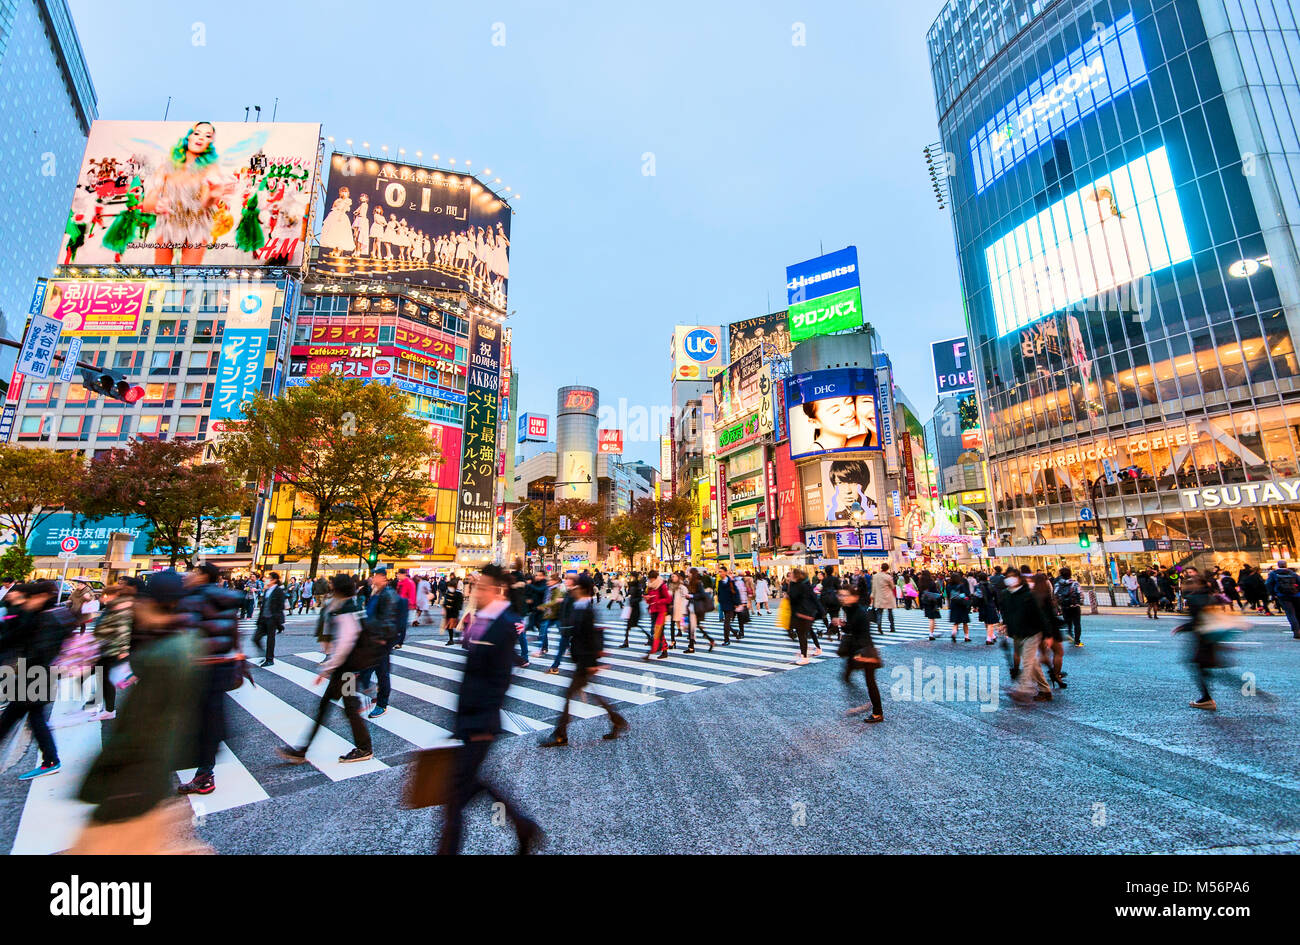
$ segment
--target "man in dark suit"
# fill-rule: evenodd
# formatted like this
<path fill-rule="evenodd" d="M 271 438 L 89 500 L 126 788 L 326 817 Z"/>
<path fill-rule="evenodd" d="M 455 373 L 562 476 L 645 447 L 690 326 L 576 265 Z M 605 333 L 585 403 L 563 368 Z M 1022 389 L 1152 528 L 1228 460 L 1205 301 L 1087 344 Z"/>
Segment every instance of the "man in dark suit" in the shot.
<path fill-rule="evenodd" d="M 263 650 L 265 657 L 260 665 L 264 667 L 274 664 L 276 635 L 284 630 L 285 606 L 285 593 L 280 583 L 280 576 L 275 572 L 269 572 L 266 576 L 266 585 L 260 597 L 256 629 L 253 638 L 253 643 Z"/>
<path fill-rule="evenodd" d="M 497 787 L 481 780 L 479 771 L 496 737 L 502 730 L 500 715 L 515 663 L 514 649 L 518 636 L 516 627 L 522 617 L 510 609 L 506 596 L 512 582 L 511 577 L 498 565 L 486 565 L 474 587 L 475 617 L 463 635 L 462 644 L 467 650 L 453 735 L 465 743 L 457 753 L 452 774 L 451 799 L 445 806 L 445 818 L 438 854 L 458 854 L 461 841 L 463 808 L 480 792 L 485 792 L 502 806 L 515 827 L 521 854 L 529 853 L 542 839 L 540 826 L 524 815 Z"/>

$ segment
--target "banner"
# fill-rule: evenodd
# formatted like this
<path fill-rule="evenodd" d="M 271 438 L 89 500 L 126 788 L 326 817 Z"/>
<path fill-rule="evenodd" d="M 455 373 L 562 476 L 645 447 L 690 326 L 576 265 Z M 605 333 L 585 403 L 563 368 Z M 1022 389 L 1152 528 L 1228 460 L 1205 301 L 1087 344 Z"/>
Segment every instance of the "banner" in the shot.
<path fill-rule="evenodd" d="M 96 120 L 91 128 L 58 259 L 62 265 L 301 266 L 316 178 L 320 124 Z"/>
<path fill-rule="evenodd" d="M 320 256 L 313 270 L 342 277 L 398 282 L 438 289 L 464 290 L 504 311 L 508 287 L 511 209 L 471 175 L 337 153 L 332 154 L 325 204 L 328 209 L 319 233 Z"/>
<path fill-rule="evenodd" d="M 232 291 L 230 304 L 228 308 L 209 421 L 243 420 L 242 405 L 260 393 L 268 345 L 268 333 L 275 302 L 276 286 L 271 283 Z"/>
<path fill-rule="evenodd" d="M 875 370 L 858 368 L 839 368 L 794 375 L 785 380 L 785 396 L 792 456 L 796 458 L 820 453 L 842 451 L 879 450 L 881 446 L 881 419 L 878 409 L 877 377 Z"/>
<path fill-rule="evenodd" d="M 438 457 L 431 462 L 430 478 L 439 488 L 458 492 L 460 470 L 462 455 L 462 430 L 457 426 L 434 423 L 431 426 L 431 437 L 433 444 L 439 450 Z"/>
<path fill-rule="evenodd" d="M 786 311 L 784 311 L 733 322 L 728 325 L 729 356 L 734 363 L 752 350 L 757 349 L 764 360 L 788 357 L 793 348 Z"/>
<path fill-rule="evenodd" d="M 471 322 L 469 369 L 460 483 L 460 499 L 456 517 L 455 539 L 458 544 L 490 545 L 493 536 L 494 496 L 496 481 L 500 378 L 501 374 L 501 328 L 493 322 L 476 317 Z"/>
<path fill-rule="evenodd" d="M 779 544 L 784 547 L 791 547 L 801 541 L 799 502 L 799 488 L 796 468 L 791 456 L 788 442 L 777 446 L 776 455 L 776 474 L 779 529 Z"/>

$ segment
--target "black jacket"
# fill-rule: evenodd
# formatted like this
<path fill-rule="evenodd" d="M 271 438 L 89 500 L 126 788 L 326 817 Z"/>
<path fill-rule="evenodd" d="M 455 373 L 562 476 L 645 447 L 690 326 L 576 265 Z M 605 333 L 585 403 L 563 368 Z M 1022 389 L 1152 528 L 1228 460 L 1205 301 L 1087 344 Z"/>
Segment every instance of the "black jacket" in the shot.
<path fill-rule="evenodd" d="M 1042 610 L 1029 588 L 1022 584 L 1014 590 L 1006 589 L 999 599 L 999 609 L 1010 636 L 1015 639 L 1023 639 L 1047 632 L 1046 620 Z"/>
<path fill-rule="evenodd" d="M 724 612 L 733 611 L 739 604 L 739 597 L 735 584 L 735 579 L 729 576 L 726 580 L 719 580 L 717 587 L 717 604 L 720 610 Z"/>
<path fill-rule="evenodd" d="M 507 607 L 496 618 L 481 637 L 466 644 L 467 653 L 460 690 L 454 732 L 455 737 L 463 739 L 475 734 L 490 733 L 495 734 L 501 731 L 500 711 L 510 684 L 518 638 L 516 627 L 521 618 Z"/>
<path fill-rule="evenodd" d="M 269 627 L 280 628 L 284 627 L 285 607 L 285 592 L 282 585 L 278 584 L 272 590 L 268 601 L 265 590 L 258 594 L 259 610 L 257 621 L 259 627 Z"/>
<path fill-rule="evenodd" d="M 28 667 L 36 666 L 47 667 L 59 656 L 64 642 L 73 631 L 76 622 L 67 606 L 50 607 L 40 611 L 19 610 L 15 616 L 0 625 L 0 652 L 10 653 L 16 658 L 25 659 Z"/>
<path fill-rule="evenodd" d="M 397 636 L 399 608 L 405 603 L 391 583 L 366 602 L 366 615 L 374 622 L 376 634 L 389 642 L 395 642 Z"/>
<path fill-rule="evenodd" d="M 871 620 L 865 607 L 858 603 L 847 606 L 844 613 L 845 621 L 843 632 L 848 639 L 852 655 L 866 648 L 875 646 L 870 632 Z"/>
<path fill-rule="evenodd" d="M 603 649 L 603 632 L 595 621 L 593 603 L 589 598 L 585 606 L 573 606 L 572 611 L 573 625 L 571 631 L 571 654 L 576 667 L 586 669 L 596 666 Z"/>
<path fill-rule="evenodd" d="M 812 585 L 805 579 L 790 584 L 787 592 L 792 614 L 816 618 L 825 612 L 813 591 Z"/>
<path fill-rule="evenodd" d="M 525 596 L 528 613 L 535 613 L 549 596 L 549 589 L 545 581 L 534 581 L 528 583 L 525 588 Z"/>
<path fill-rule="evenodd" d="M 239 649 L 239 620 L 242 610 L 243 596 L 240 591 L 208 583 L 196 587 L 193 593 L 182 600 L 181 609 L 193 613 L 202 641 L 203 656 L 220 656 L 230 654 Z"/>

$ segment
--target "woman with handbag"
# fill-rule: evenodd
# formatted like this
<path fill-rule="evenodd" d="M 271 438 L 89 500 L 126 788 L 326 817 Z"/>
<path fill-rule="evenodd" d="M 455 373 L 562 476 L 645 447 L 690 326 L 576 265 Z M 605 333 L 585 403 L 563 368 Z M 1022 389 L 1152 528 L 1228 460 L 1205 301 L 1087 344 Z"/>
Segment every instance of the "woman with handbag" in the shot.
<path fill-rule="evenodd" d="M 949 604 L 949 618 L 952 625 L 951 642 L 957 642 L 957 635 L 959 630 L 964 631 L 964 642 L 971 642 L 969 632 L 970 601 L 968 595 L 969 586 L 966 580 L 958 574 L 954 573 L 947 585 Z"/>
<path fill-rule="evenodd" d="M 808 580 L 806 573 L 801 569 L 797 568 L 792 571 L 788 595 L 791 609 L 791 620 L 800 648 L 800 656 L 796 663 L 805 666 L 808 662 L 808 637 L 812 638 L 815 656 L 821 656 L 821 649 L 813 624 L 819 616 L 824 618 L 826 613 Z"/>
<path fill-rule="evenodd" d="M 688 624 L 688 646 L 683 652 L 687 654 L 695 653 L 695 634 L 698 629 L 708 642 L 710 653 L 715 648 L 715 642 L 703 625 L 705 615 L 708 611 L 709 589 L 697 569 L 690 568 L 688 583 L 689 606 L 687 610 Z"/>
<path fill-rule="evenodd" d="M 862 669 L 870 701 L 869 706 L 865 704 L 849 709 L 847 714 L 854 715 L 870 710 L 864 721 L 868 723 L 883 722 L 882 702 L 875 675 L 882 662 L 872 639 L 871 630 L 872 619 L 866 609 L 862 607 L 856 583 L 847 582 L 838 591 L 839 602 L 844 610 L 844 616 L 838 620 L 843 630 L 838 652 L 844 659 L 842 679 L 846 687 L 851 687 L 851 677 L 854 670 Z"/>

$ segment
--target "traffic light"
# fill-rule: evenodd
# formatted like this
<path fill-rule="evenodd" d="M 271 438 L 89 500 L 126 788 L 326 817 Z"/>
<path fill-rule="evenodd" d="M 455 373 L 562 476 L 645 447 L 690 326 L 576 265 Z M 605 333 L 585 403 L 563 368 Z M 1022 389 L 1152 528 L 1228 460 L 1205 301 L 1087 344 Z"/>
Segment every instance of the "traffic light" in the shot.
<path fill-rule="evenodd" d="M 373 571 L 377 566 L 379 558 L 379 554 L 377 550 L 372 549 L 369 553 L 367 557 L 369 568 Z"/>
<path fill-rule="evenodd" d="M 1086 530 L 1080 530 L 1078 533 L 1078 544 L 1081 549 L 1089 549 L 1091 545 L 1090 536 Z"/>
<path fill-rule="evenodd" d="M 579 534 L 584 535 L 588 534 L 591 525 L 586 521 L 580 521 L 577 526 L 577 530 Z"/>
<path fill-rule="evenodd" d="M 145 391 L 142 387 L 130 384 L 120 371 L 82 369 L 81 373 L 83 387 L 93 394 L 100 394 L 110 399 L 123 401 L 128 404 L 134 404 L 144 397 Z"/>

